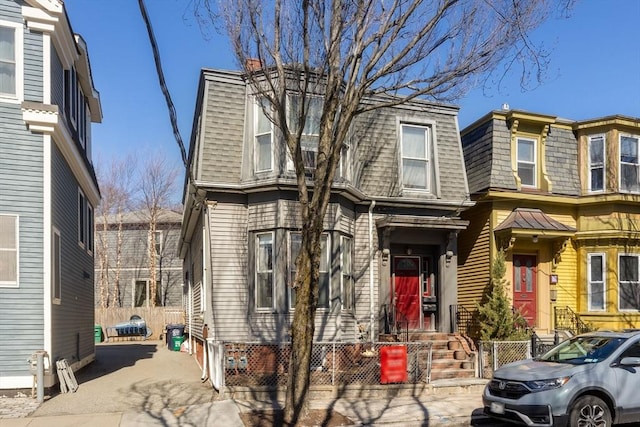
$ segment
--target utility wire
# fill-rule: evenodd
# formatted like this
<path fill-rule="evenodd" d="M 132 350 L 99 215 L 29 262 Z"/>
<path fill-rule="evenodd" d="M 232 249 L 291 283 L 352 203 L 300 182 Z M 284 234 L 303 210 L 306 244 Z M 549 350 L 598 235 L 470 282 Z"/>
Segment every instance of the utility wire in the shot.
<path fill-rule="evenodd" d="M 150 20 L 148 16 L 144 2 L 144 0 L 138 0 L 140 10 L 145 23 L 151 45 L 160 86 L 165 98 L 168 109 L 174 136 L 181 152 L 182 160 L 186 170 L 191 174 L 188 165 L 188 161 L 185 147 L 178 127 L 176 111 L 166 84 L 162 67 L 159 51 Z"/>

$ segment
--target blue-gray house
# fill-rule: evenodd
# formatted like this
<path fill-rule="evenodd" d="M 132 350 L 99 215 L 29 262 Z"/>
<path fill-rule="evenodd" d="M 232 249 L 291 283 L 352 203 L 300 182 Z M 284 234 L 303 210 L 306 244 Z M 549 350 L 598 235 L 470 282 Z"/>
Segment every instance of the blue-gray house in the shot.
<path fill-rule="evenodd" d="M 82 38 L 73 32 L 61 0 L 0 0 L 0 389 L 31 388 L 32 380 L 28 359 L 38 350 L 46 350 L 53 366 L 55 361 L 64 358 L 74 370 L 94 360 L 94 255 L 93 250 L 94 208 L 99 203 L 100 195 L 91 159 L 91 122 L 101 122 L 102 115 L 99 95 L 93 85 L 87 48 Z M 46 375 L 45 388 L 53 385 L 56 381 L 55 368 Z"/>

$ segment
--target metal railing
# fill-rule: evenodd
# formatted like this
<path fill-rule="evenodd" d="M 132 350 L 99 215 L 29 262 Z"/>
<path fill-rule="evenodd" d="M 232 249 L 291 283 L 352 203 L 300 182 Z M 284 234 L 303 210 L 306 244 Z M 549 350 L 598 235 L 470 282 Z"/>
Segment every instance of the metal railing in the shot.
<path fill-rule="evenodd" d="M 591 328 L 581 320 L 580 316 L 567 306 L 563 308 L 557 307 L 556 306 L 554 312 L 555 326 L 557 330 L 567 330 L 574 334 L 579 334 L 591 331 Z"/>
<path fill-rule="evenodd" d="M 451 331 L 466 335 L 471 335 L 472 330 L 478 329 L 477 320 L 478 316 L 476 311 L 472 312 L 470 311 L 464 306 L 460 304 L 452 304 L 450 307 Z"/>

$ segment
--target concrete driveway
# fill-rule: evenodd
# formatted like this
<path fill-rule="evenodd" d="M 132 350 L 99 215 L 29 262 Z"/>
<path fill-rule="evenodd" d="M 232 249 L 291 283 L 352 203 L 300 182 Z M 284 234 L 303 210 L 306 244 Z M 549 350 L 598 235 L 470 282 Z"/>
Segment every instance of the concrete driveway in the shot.
<path fill-rule="evenodd" d="M 159 416 L 166 407 L 174 409 L 213 401 L 217 395 L 208 381 L 200 382 L 201 372 L 193 357 L 188 354 L 169 350 L 163 341 L 131 341 L 119 343 L 104 343 L 96 345 L 96 361 L 75 374 L 79 387 L 75 393 L 57 394 L 45 400 L 31 416 L 38 417 L 65 415 L 136 412 Z"/>

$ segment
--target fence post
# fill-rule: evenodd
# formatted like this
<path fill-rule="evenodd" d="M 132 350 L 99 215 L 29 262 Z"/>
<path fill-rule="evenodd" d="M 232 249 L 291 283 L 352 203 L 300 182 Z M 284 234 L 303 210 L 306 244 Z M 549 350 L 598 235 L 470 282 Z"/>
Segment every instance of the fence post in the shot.
<path fill-rule="evenodd" d="M 492 342 L 493 346 L 493 362 L 492 371 L 495 372 L 498 368 L 498 360 L 497 356 L 498 348 L 498 343 L 495 341 Z"/>
<path fill-rule="evenodd" d="M 332 345 L 333 345 L 332 354 L 332 367 L 331 380 L 332 386 L 335 386 L 335 382 L 336 364 L 336 342 L 334 341 Z"/>
<path fill-rule="evenodd" d="M 532 357 L 537 357 L 537 349 L 536 336 L 535 332 L 533 332 L 530 339 L 530 345 L 532 350 L 531 351 Z"/>

